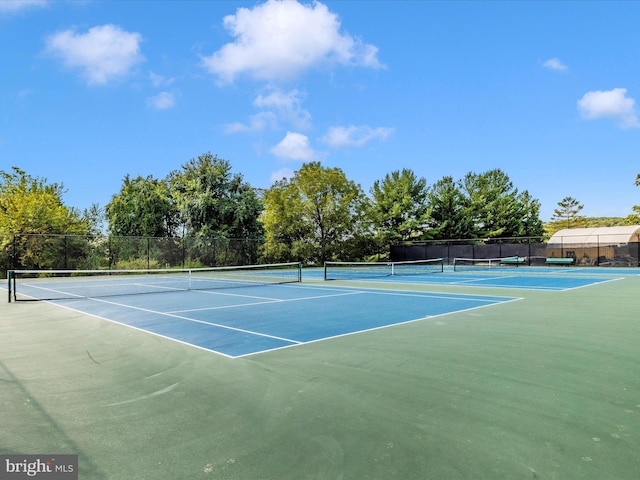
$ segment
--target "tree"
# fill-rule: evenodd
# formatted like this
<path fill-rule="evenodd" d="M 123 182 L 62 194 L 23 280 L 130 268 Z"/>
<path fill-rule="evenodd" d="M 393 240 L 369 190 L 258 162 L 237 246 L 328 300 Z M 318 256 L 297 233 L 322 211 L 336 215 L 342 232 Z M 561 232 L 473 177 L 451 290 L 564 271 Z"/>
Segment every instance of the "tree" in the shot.
<path fill-rule="evenodd" d="M 48 183 L 46 179 L 33 177 L 17 167 L 12 167 L 13 173 L 0 170 L 0 231 L 7 233 L 32 234 L 85 234 L 87 227 L 86 222 L 82 218 L 77 210 L 65 206 L 62 199 L 65 190 L 62 184 Z"/>
<path fill-rule="evenodd" d="M 318 161 L 304 164 L 291 179 L 284 179 L 274 184 L 264 195 L 264 210 L 262 217 L 266 239 L 264 250 L 266 257 L 275 261 L 296 260 L 317 263 L 334 258 L 339 258 L 352 244 L 360 239 L 366 227 L 364 216 L 366 198 L 358 185 L 347 179 L 341 169 L 322 167 Z"/>
<path fill-rule="evenodd" d="M 119 193 L 113 196 L 111 202 L 105 206 L 110 232 L 119 236 L 136 236 L 165 237 L 172 236 L 176 233 L 177 223 L 177 212 L 166 181 L 156 179 L 150 175 L 145 178 L 139 176 L 133 179 L 127 174 L 123 180 L 123 184 Z"/>
<path fill-rule="evenodd" d="M 473 235 L 473 222 L 468 213 L 468 202 L 458 185 L 451 176 L 445 176 L 433 185 L 428 193 L 429 217 L 428 221 L 429 231 L 429 236 L 434 239 L 456 239 L 471 238 Z"/>
<path fill-rule="evenodd" d="M 540 218 L 539 214 L 541 206 L 539 201 L 531 196 L 526 190 L 519 195 L 518 199 L 522 207 L 522 213 L 521 217 L 522 221 L 522 229 L 520 232 L 520 236 L 535 237 L 543 236 L 545 231 L 544 224 Z"/>
<path fill-rule="evenodd" d="M 636 205 L 632 207 L 634 213 L 629 215 L 625 219 L 625 223 L 629 225 L 635 225 L 640 224 L 640 205 Z M 640 186 L 640 174 L 638 174 L 635 181 L 635 186 Z"/>
<path fill-rule="evenodd" d="M 551 220 L 552 224 L 556 224 L 557 227 L 564 228 L 579 227 L 583 225 L 584 217 L 579 215 L 579 212 L 583 209 L 583 205 L 573 197 L 567 196 L 558 202 L 558 208 L 554 209 L 554 214 Z"/>
<path fill-rule="evenodd" d="M 481 174 L 468 173 L 461 183 L 461 189 L 466 194 L 468 203 L 468 213 L 474 224 L 474 237 L 479 238 L 514 237 L 523 235 L 525 229 L 522 218 L 536 216 L 536 206 L 539 210 L 539 204 L 531 198 L 527 191 L 519 195 L 508 176 L 501 169 L 495 169 Z M 528 223 L 530 229 L 533 224 L 533 219 L 529 218 Z"/>
<path fill-rule="evenodd" d="M 14 258 L 14 264 L 27 268 L 62 268 L 64 255 L 59 238 L 50 235 L 74 234 L 81 235 L 88 233 L 88 223 L 76 209 L 65 206 L 62 197 L 65 191 L 63 184 L 48 183 L 46 179 L 33 177 L 17 167 L 13 167 L 11 172 L 0 170 L 0 233 L 13 234 L 0 237 L 0 251 L 5 251 L 9 248 L 18 252 L 18 258 Z"/>
<path fill-rule="evenodd" d="M 102 234 L 104 229 L 104 223 L 106 219 L 106 210 L 96 203 L 93 203 L 90 208 L 83 210 L 82 217 L 87 223 L 87 234 L 96 236 Z"/>
<path fill-rule="evenodd" d="M 263 236 L 263 229 L 258 219 L 263 209 L 257 191 L 244 181 L 242 175 L 232 173 L 231 163 L 208 152 L 182 165 L 181 169 L 172 172 L 168 177 L 172 196 L 175 202 L 181 223 L 187 237 L 195 238 L 190 245 L 190 250 L 197 259 L 206 265 L 224 265 L 256 263 L 259 243 Z"/>
<path fill-rule="evenodd" d="M 171 173 L 168 178 L 172 195 L 182 222 L 189 236 L 216 238 L 249 238 L 256 239 L 262 237 L 262 227 L 258 220 L 263 207 L 254 188 L 245 182 L 241 174 L 232 174 L 231 165 L 228 161 L 206 153 L 182 165 L 181 169 Z"/>
<path fill-rule="evenodd" d="M 380 240 L 387 245 L 393 241 L 403 241 L 419 238 L 423 233 L 428 216 L 427 196 L 428 192 L 427 183 L 424 178 L 417 178 L 413 171 L 408 169 L 400 170 L 387 174 L 382 181 L 375 181 L 371 190 L 372 202 L 370 213 L 374 225 L 379 232 Z"/>

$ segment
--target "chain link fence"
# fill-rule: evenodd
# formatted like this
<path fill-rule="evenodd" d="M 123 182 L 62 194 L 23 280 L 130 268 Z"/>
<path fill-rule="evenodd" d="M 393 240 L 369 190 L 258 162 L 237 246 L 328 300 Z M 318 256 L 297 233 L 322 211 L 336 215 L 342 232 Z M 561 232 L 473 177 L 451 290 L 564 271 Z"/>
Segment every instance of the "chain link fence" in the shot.
<path fill-rule="evenodd" d="M 584 266 L 640 267 L 640 232 L 632 235 L 602 235 L 587 239 L 582 236 L 556 236 L 550 241 L 544 237 L 524 237 L 464 240 L 445 240 L 402 242 L 391 246 L 390 261 L 418 260 L 432 258 L 443 258 L 446 264 L 452 264 L 455 258 L 483 259 L 490 258 L 524 257 L 527 265 L 543 265 L 547 263 L 547 258 L 572 258 L 575 265 Z"/>
<path fill-rule="evenodd" d="M 86 269 L 131 269 L 188 268 L 209 266 L 250 265 L 261 263 L 261 259 L 270 258 L 261 239 L 236 239 L 193 237 L 178 237 L 172 238 L 62 235 L 0 234 L 0 276 L 5 279 L 7 270 L 18 269 L 61 269 L 65 270 Z M 590 238 L 567 236 L 549 239 L 542 237 L 524 237 L 491 239 L 418 241 L 398 243 L 390 246 L 390 261 L 417 260 L 431 258 L 444 258 L 446 264 L 452 264 L 455 258 L 488 258 L 525 257 L 528 265 L 544 265 L 547 258 L 573 258 L 576 266 L 615 266 L 640 267 L 640 232 L 631 235 L 603 235 Z"/>
<path fill-rule="evenodd" d="M 258 263 L 261 255 L 262 240 L 194 237 L 173 238 L 97 236 L 14 234 L 0 234 L 0 274 L 5 279 L 7 270 L 18 269 L 61 269 L 65 270 L 88 269 L 132 269 L 187 268 L 205 266 L 249 265 Z"/>
<path fill-rule="evenodd" d="M 640 231 L 630 234 L 622 234 L 608 233 L 576 236 L 571 234 L 563 235 L 556 235 L 549 240 L 546 251 L 548 257 L 557 258 L 573 258 L 575 265 L 588 266 L 640 267 Z"/>

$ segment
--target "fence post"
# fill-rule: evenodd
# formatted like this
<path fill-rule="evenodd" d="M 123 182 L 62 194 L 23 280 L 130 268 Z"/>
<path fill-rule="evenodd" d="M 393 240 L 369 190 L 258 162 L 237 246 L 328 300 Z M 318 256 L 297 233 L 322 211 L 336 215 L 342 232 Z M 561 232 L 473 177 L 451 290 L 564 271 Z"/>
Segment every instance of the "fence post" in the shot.
<path fill-rule="evenodd" d="M 12 282 L 13 272 L 12 270 L 8 270 L 7 274 L 8 286 L 8 302 L 11 303 L 12 301 Z"/>
<path fill-rule="evenodd" d="M 64 235 L 64 239 L 63 243 L 64 247 L 64 269 L 68 269 L 68 258 L 67 239 L 68 235 Z"/>

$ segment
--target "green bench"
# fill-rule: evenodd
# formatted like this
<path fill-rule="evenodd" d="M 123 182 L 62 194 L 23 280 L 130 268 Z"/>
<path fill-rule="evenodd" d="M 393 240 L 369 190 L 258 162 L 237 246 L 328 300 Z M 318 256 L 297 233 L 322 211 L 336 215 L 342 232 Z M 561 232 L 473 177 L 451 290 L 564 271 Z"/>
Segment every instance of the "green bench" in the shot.
<path fill-rule="evenodd" d="M 574 258 L 570 257 L 547 257 L 545 263 L 548 265 L 570 265 L 574 264 L 575 260 Z"/>

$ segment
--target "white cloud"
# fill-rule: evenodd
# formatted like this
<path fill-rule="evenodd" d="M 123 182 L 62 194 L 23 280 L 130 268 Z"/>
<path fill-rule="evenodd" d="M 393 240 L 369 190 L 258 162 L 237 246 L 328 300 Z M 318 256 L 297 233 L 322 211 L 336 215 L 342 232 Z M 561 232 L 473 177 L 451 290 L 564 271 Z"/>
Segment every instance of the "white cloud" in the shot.
<path fill-rule="evenodd" d="M 556 57 L 555 57 L 545 61 L 542 65 L 545 68 L 556 71 L 564 71 L 568 70 L 568 67 Z"/>
<path fill-rule="evenodd" d="M 289 92 L 283 92 L 277 89 L 272 89 L 265 95 L 260 94 L 254 99 L 253 104 L 255 107 L 266 110 L 251 116 L 248 123 L 235 122 L 227 125 L 224 132 L 229 133 L 254 132 L 270 129 L 275 130 L 279 128 L 280 122 L 285 122 L 299 130 L 305 130 L 310 128 L 311 121 L 311 117 L 310 113 L 301 107 L 301 95 L 299 91 L 295 89 Z"/>
<path fill-rule="evenodd" d="M 367 126 L 357 126 L 352 125 L 348 126 L 340 126 L 330 127 L 327 133 L 321 140 L 333 147 L 360 147 L 375 139 L 382 141 L 386 140 L 393 132 L 393 128 L 382 127 L 374 128 Z"/>
<path fill-rule="evenodd" d="M 284 139 L 270 150 L 272 154 L 284 160 L 288 160 L 311 161 L 316 159 L 318 155 L 311 147 L 308 137 L 302 134 L 288 131 Z"/>
<path fill-rule="evenodd" d="M 640 128 L 640 123 L 634 109 L 635 99 L 626 96 L 628 90 L 624 88 L 615 88 L 608 91 L 591 91 L 586 93 L 577 103 L 582 118 L 589 119 L 610 118 L 616 120 L 621 128 Z"/>
<path fill-rule="evenodd" d="M 49 37 L 46 42 L 47 51 L 51 54 L 61 58 L 67 67 L 81 69 L 89 84 L 104 84 L 115 78 L 126 76 L 134 66 L 144 60 L 140 52 L 141 34 L 133 32 L 127 32 L 114 25 L 108 24 L 91 28 L 85 33 L 77 33 L 72 29 L 63 31 Z"/>
<path fill-rule="evenodd" d="M 311 117 L 310 113 L 301 107 L 300 92 L 295 89 L 285 93 L 276 89 L 265 95 L 259 95 L 254 101 L 254 105 L 260 108 L 274 109 L 280 119 L 286 121 L 292 125 L 297 129 L 308 129 L 310 125 Z"/>
<path fill-rule="evenodd" d="M 259 132 L 264 130 L 277 128 L 277 119 L 273 112 L 261 112 L 252 116 L 251 116 L 248 124 L 238 122 L 234 122 L 226 125 L 224 131 L 226 133 L 232 133 Z"/>
<path fill-rule="evenodd" d="M 175 80 L 174 78 L 167 78 L 157 74 L 151 70 L 148 75 L 151 82 L 154 87 L 167 87 L 173 84 Z"/>
<path fill-rule="evenodd" d="M 5 12 L 15 12 L 35 7 L 43 7 L 47 5 L 47 0 L 0 0 L 0 13 Z"/>
<path fill-rule="evenodd" d="M 233 123 L 226 124 L 224 128 L 224 133 L 231 134 L 248 132 L 252 130 L 250 126 L 246 124 L 244 124 L 240 122 L 231 122 Z"/>
<path fill-rule="evenodd" d="M 293 0 L 269 0 L 251 9 L 238 8 L 235 15 L 229 15 L 224 18 L 224 25 L 235 40 L 225 45 L 211 55 L 202 59 L 204 67 L 223 82 L 230 83 L 239 75 L 246 74 L 256 79 L 271 81 L 294 78 L 306 70 L 323 65 L 357 65 L 374 68 L 382 67 L 377 58 L 377 47 L 362 42 L 345 33 L 340 32 L 341 25 L 338 17 L 320 2 L 305 5 Z"/>
<path fill-rule="evenodd" d="M 151 108 L 158 110 L 164 110 L 169 109 L 175 106 L 175 97 L 173 93 L 164 91 L 157 95 L 149 98 L 147 101 L 147 105 Z"/>

